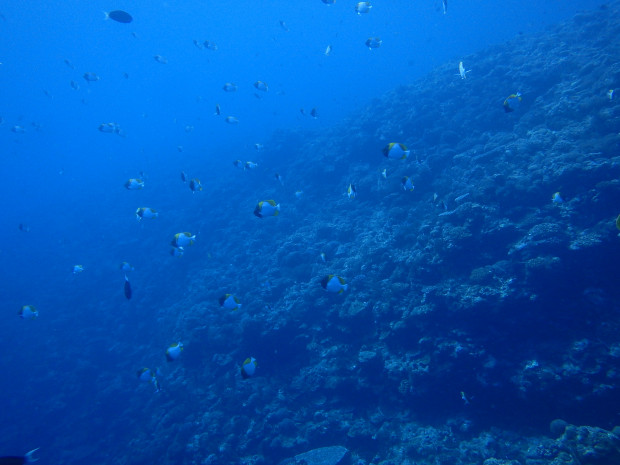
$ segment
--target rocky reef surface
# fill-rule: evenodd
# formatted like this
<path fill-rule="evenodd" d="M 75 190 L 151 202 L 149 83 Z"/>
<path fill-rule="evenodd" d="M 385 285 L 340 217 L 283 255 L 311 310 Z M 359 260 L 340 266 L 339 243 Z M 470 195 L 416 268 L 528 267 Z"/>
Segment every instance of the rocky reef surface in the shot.
<path fill-rule="evenodd" d="M 321 134 L 279 133 L 271 143 L 263 169 L 276 171 L 305 194 L 300 200 L 277 183 L 255 182 L 252 191 L 283 204 L 280 217 L 259 220 L 240 213 L 219 233 L 236 238 L 233 245 L 222 240 L 211 254 L 223 265 L 205 268 L 194 276 L 183 303 L 158 313 L 186 338 L 187 357 L 166 380 L 169 397 L 164 418 L 149 419 L 151 434 L 169 441 L 138 440 L 142 450 L 187 463 L 282 463 L 431 464 L 537 465 L 617 463 L 619 451 L 617 416 L 620 348 L 618 270 L 620 243 L 614 221 L 620 210 L 620 101 L 607 93 L 620 83 L 620 9 L 616 2 L 537 36 L 523 36 L 463 59 L 471 73 L 463 80 L 454 77 L 454 64 L 446 64 L 415 84 L 401 87 L 366 106 L 336 128 Z M 244 308 L 232 315 L 212 308 L 218 292 L 213 287 L 239 290 Z M 341 296 L 324 292 L 319 281 L 328 273 L 345 277 L 351 288 Z M 407 161 L 383 159 L 381 150 L 388 142 L 402 142 L 412 150 Z M 257 377 L 243 381 L 235 367 L 250 354 L 258 360 Z M 521 91 L 523 102 L 514 112 L 503 112 L 504 98 Z M 229 190 L 231 200 L 242 210 L 250 208 L 246 193 Z M 347 447 L 346 457 L 337 452 L 307 452 L 325 446 Z M 399 182 L 404 175 L 414 180 L 414 192 L 404 191 Z M 353 182 L 358 197 L 351 200 L 344 193 Z M 174 399 L 186 392 L 192 408 Z M 150 408 L 163 409 L 160 398 Z M 557 191 L 563 201 L 551 201 Z"/>
<path fill-rule="evenodd" d="M 218 266 L 206 266 L 193 276 L 184 301 L 158 311 L 158 316 L 186 341 L 186 357 L 163 382 L 167 392 L 150 401 L 147 433 L 135 445 L 160 463 L 282 463 L 431 464 L 537 465 L 617 463 L 619 451 L 617 416 L 620 348 L 618 271 L 620 241 L 614 222 L 620 210 L 620 100 L 607 95 L 620 81 L 620 7 L 615 3 L 539 35 L 522 37 L 463 59 L 471 71 L 463 81 L 454 75 L 454 63 L 444 65 L 414 85 L 401 87 L 366 106 L 337 127 L 322 134 L 280 133 L 269 145 L 262 169 L 281 173 L 289 187 L 258 180 L 248 188 L 283 205 L 279 218 L 249 218 L 248 191 L 227 190 L 236 208 L 215 227 L 222 239 L 211 252 Z M 235 289 L 245 306 L 232 314 L 212 307 L 222 289 Z M 351 287 L 342 295 L 325 293 L 319 282 L 328 273 L 344 277 Z M 386 160 L 380 151 L 388 142 L 402 142 L 412 150 L 408 160 Z M 257 376 L 242 380 L 237 366 L 248 355 L 258 359 Z M 510 114 L 501 108 L 505 97 L 521 91 L 522 105 Z M 416 188 L 411 192 L 401 189 L 401 177 L 410 176 Z M 350 182 L 356 186 L 357 199 L 344 195 Z M 290 184 L 305 192 L 301 200 L 294 197 Z M 326 446 L 341 446 L 333 451 L 307 452 Z M 563 202 L 551 200 L 557 191 Z"/>
<path fill-rule="evenodd" d="M 620 82 L 620 3 L 614 2 L 541 34 L 521 37 L 462 59 L 470 72 L 464 80 L 455 75 L 456 63 L 443 65 L 421 80 L 375 100 L 329 131 L 315 135 L 291 131 L 276 134 L 265 150 L 262 174 L 248 172 L 242 187 L 223 178 L 220 190 L 231 203 L 213 206 L 204 228 L 210 232 L 209 258 L 191 273 L 182 300 L 149 311 L 160 329 L 153 334 L 153 351 L 160 351 L 161 334 L 184 341 L 183 358 L 165 367 L 161 392 L 154 394 L 151 385 L 131 386 L 117 374 L 81 371 L 106 380 L 93 395 L 93 403 L 114 403 L 121 413 L 115 421 L 93 422 L 100 436 L 81 431 L 59 431 L 56 450 L 58 462 L 93 461 L 104 447 L 116 463 L 200 464 L 413 465 L 585 465 L 620 463 L 619 419 L 620 343 L 620 239 L 614 222 L 620 211 L 620 98 L 608 95 Z M 258 219 L 251 214 L 256 198 L 274 199 L 283 206 L 279 217 Z M 341 295 L 324 292 L 319 281 L 327 274 L 343 276 L 350 288 Z M 412 150 L 408 160 L 386 160 L 381 149 L 390 142 L 402 142 Z M 220 309 L 216 299 L 227 291 L 240 297 L 243 307 L 235 312 Z M 239 374 L 240 363 L 250 355 L 258 360 L 256 376 L 245 380 Z M 506 114 L 503 99 L 516 92 L 523 94 L 520 107 Z M 416 189 L 406 192 L 399 183 L 404 175 L 412 179 Z M 357 198 L 348 199 L 345 192 L 350 182 L 356 186 Z M 122 347 L 125 367 L 136 348 Z M 272 171 L 280 173 L 287 184 L 274 183 Z"/>

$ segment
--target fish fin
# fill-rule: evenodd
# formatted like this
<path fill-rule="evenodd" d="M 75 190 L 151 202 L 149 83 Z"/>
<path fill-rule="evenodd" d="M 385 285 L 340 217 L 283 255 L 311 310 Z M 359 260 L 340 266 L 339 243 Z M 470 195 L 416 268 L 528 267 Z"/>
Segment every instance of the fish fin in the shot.
<path fill-rule="evenodd" d="M 34 456 L 32 455 L 40 449 L 39 447 L 28 452 L 24 455 L 25 461 L 25 463 L 30 463 L 38 461 L 40 459 L 32 457 Z"/>

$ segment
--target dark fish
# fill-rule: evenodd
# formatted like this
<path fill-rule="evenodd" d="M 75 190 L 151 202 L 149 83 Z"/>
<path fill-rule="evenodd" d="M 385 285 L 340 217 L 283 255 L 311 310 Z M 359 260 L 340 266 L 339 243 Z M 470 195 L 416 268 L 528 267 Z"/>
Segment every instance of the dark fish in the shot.
<path fill-rule="evenodd" d="M 310 113 L 311 116 L 316 119 L 317 117 L 318 119 L 318 113 L 316 108 L 312 108 L 311 112 Z"/>
<path fill-rule="evenodd" d="M 30 227 L 28 225 L 21 223 L 20 223 L 18 227 L 20 231 L 25 232 L 30 232 Z"/>
<path fill-rule="evenodd" d="M 187 176 L 185 172 L 181 171 L 181 178 L 184 183 L 187 182 Z"/>
<path fill-rule="evenodd" d="M 23 456 L 4 456 L 0 457 L 0 465 L 20 465 L 36 461 L 39 459 L 35 457 L 34 459 L 33 454 L 40 449 L 38 448 L 27 453 Z"/>
<path fill-rule="evenodd" d="M 129 300 L 132 296 L 132 291 L 130 283 L 126 275 L 125 274 L 124 293 L 125 297 Z"/>
<path fill-rule="evenodd" d="M 89 82 L 95 82 L 99 80 L 100 78 L 96 73 L 90 72 L 86 72 L 83 76 L 84 79 Z"/>
<path fill-rule="evenodd" d="M 203 42 L 203 45 L 204 47 L 209 50 L 216 51 L 218 50 L 218 46 L 214 42 L 207 40 Z"/>
<path fill-rule="evenodd" d="M 120 10 L 115 10 L 108 13 L 106 13 L 106 18 L 108 18 L 121 23 L 131 23 L 133 19 L 131 15 L 128 13 L 124 11 Z"/>

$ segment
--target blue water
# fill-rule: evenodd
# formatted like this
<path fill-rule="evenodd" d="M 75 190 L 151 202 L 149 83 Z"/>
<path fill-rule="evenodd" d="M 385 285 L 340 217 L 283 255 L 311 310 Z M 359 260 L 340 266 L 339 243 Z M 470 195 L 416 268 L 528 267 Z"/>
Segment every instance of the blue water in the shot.
<path fill-rule="evenodd" d="M 2 263 L 3 322 L 0 328 L 1 454 L 18 454 L 41 446 L 42 463 L 79 463 L 99 449 L 111 448 L 114 457 L 135 454 L 133 463 L 145 463 L 150 456 L 129 443 L 154 433 L 145 426 L 177 404 L 191 412 L 191 403 L 208 396 L 208 383 L 226 375 L 251 354 L 265 365 L 305 364 L 305 341 L 284 346 L 260 337 L 265 328 L 280 325 L 279 335 L 286 335 L 287 325 L 321 325 L 321 315 L 277 313 L 270 321 L 251 321 L 240 311 L 232 321 L 216 306 L 219 295 L 230 291 L 243 297 L 244 310 L 268 315 L 270 302 L 278 303 L 296 285 L 301 296 L 317 277 L 320 248 L 275 252 L 282 244 L 269 244 L 274 238 L 295 243 L 295 236 L 312 230 L 303 208 L 287 208 L 275 224 L 251 215 L 257 201 L 280 195 L 282 205 L 295 203 L 294 190 L 322 193 L 330 176 L 313 169 L 313 154 L 296 150 L 314 136 L 336 129 L 356 110 L 396 87 L 412 84 L 437 66 L 450 63 L 456 71 L 462 57 L 523 34 L 530 34 L 567 19 L 582 9 L 597 9 L 599 1 L 451 1 L 444 16 L 439 1 L 377 1 L 368 15 L 357 16 L 352 2 L 338 1 L 329 7 L 318 0 L 290 2 L 130 2 L 125 5 L 74 1 L 60 2 L 5 2 L 0 8 L 0 143 L 2 148 L 0 256 Z M 155 400 L 150 386 L 137 382 L 135 373 L 141 366 L 162 367 L 161 379 L 187 377 L 190 386 L 201 385 L 204 392 L 164 390 L 165 408 Z M 177 340 L 187 341 L 182 374 L 164 363 L 163 350 Z M 196 243 L 180 258 L 169 256 L 171 236 L 184 230 L 197 235 Z M 361 177 L 370 155 L 346 157 L 335 169 L 347 168 Z M 274 172 L 287 173 L 287 162 L 308 167 L 307 175 L 277 183 Z M 123 7 L 135 18 L 130 25 L 104 19 L 103 11 Z M 124 298 L 121 261 L 131 262 L 132 300 Z M 180 171 L 201 179 L 205 190 L 193 194 L 180 178 Z M 346 243 L 346 224 L 340 233 L 314 231 L 320 241 Z M 16 313 L 25 304 L 35 305 L 41 314 L 36 321 L 23 321 Z M 160 218 L 137 222 L 134 212 L 139 206 L 158 209 Z M 242 173 L 231 164 L 236 159 L 259 162 L 257 171 Z M 146 188 L 131 192 L 122 187 L 127 179 L 143 176 Z M 100 123 L 119 123 L 124 135 L 100 133 Z M 363 43 L 374 35 L 383 40 L 382 47 L 370 51 Z M 219 50 L 198 49 L 191 41 L 215 41 Z M 381 286 L 367 286 L 368 298 L 380 299 Z M 252 84 L 259 79 L 269 85 L 268 93 L 256 90 Z M 232 358 L 217 364 L 212 355 L 230 352 Z M 234 82 L 239 90 L 229 94 L 221 89 L 226 82 Z M 89 71 L 101 78 L 89 83 L 82 76 Z M 316 152 L 333 149 L 322 138 Z M 224 123 L 226 115 L 240 119 L 236 126 Z M 327 245 L 327 255 L 338 255 L 337 245 Z M 84 273 L 71 274 L 76 264 L 84 265 Z M 336 330 L 327 336 L 348 340 Z M 128 411 L 133 422 L 118 421 Z M 155 61 L 154 55 L 166 57 L 166 65 Z M 173 421 L 191 423 L 190 415 Z M 272 290 L 263 285 L 269 280 L 276 282 Z M 319 118 L 307 116 L 316 107 Z M 218 103 L 223 115 L 213 115 Z"/>

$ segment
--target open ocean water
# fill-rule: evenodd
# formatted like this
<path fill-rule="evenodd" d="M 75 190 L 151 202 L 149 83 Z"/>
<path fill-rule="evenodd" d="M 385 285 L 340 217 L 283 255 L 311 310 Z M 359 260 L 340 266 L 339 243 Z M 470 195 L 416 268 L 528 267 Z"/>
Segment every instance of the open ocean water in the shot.
<path fill-rule="evenodd" d="M 40 463 L 84 464 L 537 465 L 620 464 L 620 271 L 620 10 L 619 1 L 343 1 L 248 2 L 164 1 L 120 3 L 33 1 L 0 4 L 0 117 L 2 226 L 0 232 L 2 316 L 0 334 L 0 465 L 17 463 L 1 456 L 22 456 L 32 449 Z"/>

